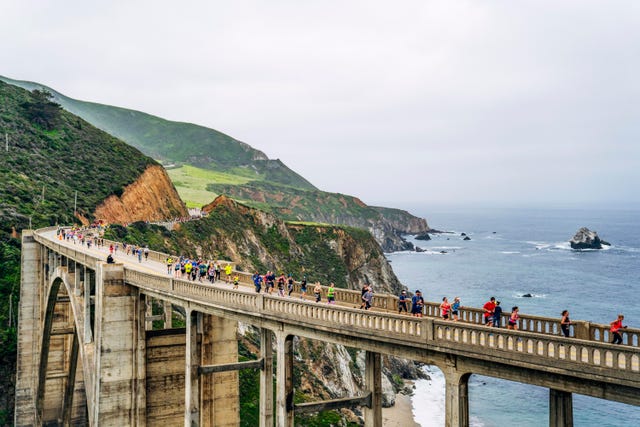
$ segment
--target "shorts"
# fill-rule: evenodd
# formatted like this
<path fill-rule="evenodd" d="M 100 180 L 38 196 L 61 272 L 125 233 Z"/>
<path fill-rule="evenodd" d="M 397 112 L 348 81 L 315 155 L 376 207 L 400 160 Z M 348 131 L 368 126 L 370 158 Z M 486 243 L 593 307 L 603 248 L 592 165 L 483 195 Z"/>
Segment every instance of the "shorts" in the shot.
<path fill-rule="evenodd" d="M 447 313 L 448 314 L 443 314 L 442 316 L 444 320 L 447 320 L 449 318 L 449 314 Z"/>
<path fill-rule="evenodd" d="M 335 297 L 333 296 L 329 296 L 328 298 L 327 296 L 328 302 L 335 302 Z"/>
<path fill-rule="evenodd" d="M 491 316 L 485 316 L 487 317 L 483 317 L 483 324 L 488 324 L 489 322 L 493 323 L 493 319 L 495 319 Z"/>
<path fill-rule="evenodd" d="M 453 310 L 455 311 L 452 311 L 452 315 L 458 316 L 458 314 L 459 314 L 457 310 Z"/>
<path fill-rule="evenodd" d="M 407 306 L 407 305 L 408 304 L 400 302 L 398 307 L 400 312 L 404 311 L 406 312 L 408 311 Z"/>

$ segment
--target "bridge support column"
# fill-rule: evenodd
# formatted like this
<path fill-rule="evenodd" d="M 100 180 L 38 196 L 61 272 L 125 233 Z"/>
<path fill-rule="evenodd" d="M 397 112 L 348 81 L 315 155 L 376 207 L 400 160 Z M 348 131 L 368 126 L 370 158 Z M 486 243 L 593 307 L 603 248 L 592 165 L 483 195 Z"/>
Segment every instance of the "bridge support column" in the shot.
<path fill-rule="evenodd" d="M 91 420 L 94 425 L 107 426 L 131 426 L 146 425 L 145 351 L 144 318 L 140 305 L 142 300 L 138 289 L 124 283 L 124 270 L 122 264 L 112 264 L 100 263 L 97 269 L 95 279 L 95 362 L 93 403 L 89 405 L 92 413 Z M 85 282 L 90 282 L 89 278 L 85 276 Z M 86 300 L 90 294 L 85 294 Z"/>
<path fill-rule="evenodd" d="M 164 302 L 163 310 L 164 318 L 164 329 L 168 329 L 172 328 L 172 307 L 171 302 L 165 301 Z"/>
<path fill-rule="evenodd" d="M 371 407 L 364 407 L 364 415 L 365 427 L 382 427 L 382 370 L 381 357 L 380 353 L 366 351 L 365 360 L 365 384 L 366 388 L 371 394 Z"/>
<path fill-rule="evenodd" d="M 573 416 L 572 397 L 572 393 L 551 389 L 550 388 L 549 411 L 549 427 L 573 427 Z"/>
<path fill-rule="evenodd" d="M 200 418 L 199 380 L 198 369 L 200 362 L 200 354 L 198 353 L 197 330 L 198 312 L 187 310 L 185 319 L 186 323 L 185 369 L 185 400 L 184 427 L 194 427 L 199 426 Z"/>
<path fill-rule="evenodd" d="M 17 344 L 17 361 L 14 426 L 27 426 L 36 425 L 36 407 L 35 403 L 39 360 L 39 348 L 41 324 L 40 314 L 42 309 L 40 293 L 44 290 L 43 264 L 42 251 L 39 244 L 34 240 L 32 232 L 25 229 L 22 236 L 21 267 L 21 279 Z"/>
<path fill-rule="evenodd" d="M 444 370 L 446 384 L 445 399 L 445 427 L 469 427 L 469 413 L 468 384 L 469 374 L 461 374 L 455 371 L 455 367 Z"/>
<path fill-rule="evenodd" d="M 205 375 L 200 377 L 201 397 L 201 426 L 232 427 L 240 425 L 239 374 L 237 370 L 219 372 Z M 238 363 L 237 321 L 211 315 L 203 315 L 202 328 L 201 365 L 219 365 L 231 363 Z"/>
<path fill-rule="evenodd" d="M 259 413 L 260 423 L 260 427 L 273 427 L 273 349 L 273 334 L 269 329 L 261 328 L 260 352 L 260 356 L 264 361 L 264 366 L 260 373 Z"/>
<path fill-rule="evenodd" d="M 277 358 L 276 377 L 277 381 L 276 388 L 276 425 L 279 427 L 294 427 L 293 397 L 293 336 L 287 334 L 283 332 L 276 333 L 277 347 Z"/>

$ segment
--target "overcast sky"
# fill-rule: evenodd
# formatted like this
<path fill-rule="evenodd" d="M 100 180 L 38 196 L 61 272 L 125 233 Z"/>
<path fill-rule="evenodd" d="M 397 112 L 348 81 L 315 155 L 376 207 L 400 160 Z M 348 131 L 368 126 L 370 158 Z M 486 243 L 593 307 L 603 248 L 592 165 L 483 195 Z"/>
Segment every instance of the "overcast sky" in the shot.
<path fill-rule="evenodd" d="M 640 166 L 640 1 L 514 1 L 428 1 L 268 0 L 242 1 L 69 1 L 1 0 L 0 5 L 0 75 L 46 84 L 70 97 L 131 108 L 174 120 L 193 122 L 220 130 L 282 161 L 323 190 L 353 194 L 368 203 L 400 206 L 459 203 L 507 206 L 569 204 L 638 205 Z"/>

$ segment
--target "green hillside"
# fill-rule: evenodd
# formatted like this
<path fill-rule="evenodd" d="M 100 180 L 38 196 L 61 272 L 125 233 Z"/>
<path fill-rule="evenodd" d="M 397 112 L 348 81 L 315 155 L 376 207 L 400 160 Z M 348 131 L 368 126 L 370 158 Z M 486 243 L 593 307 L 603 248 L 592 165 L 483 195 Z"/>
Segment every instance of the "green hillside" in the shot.
<path fill-rule="evenodd" d="M 379 243 L 388 251 L 411 249 L 411 244 L 404 241 L 400 234 L 425 232 L 429 229 L 426 221 L 415 217 L 407 212 L 391 209 L 369 207 L 353 196 L 320 191 L 299 175 L 278 160 L 270 160 L 261 152 L 220 132 L 193 124 L 173 122 L 133 110 L 75 100 L 51 90 L 58 102 L 66 109 L 138 148 L 146 154 L 164 162 L 175 187 L 188 207 L 200 207 L 209 203 L 220 194 L 231 196 L 251 206 L 274 213 L 283 219 L 353 226 L 373 230 Z M 36 83 L 12 80 L 0 76 L 4 80 L 30 89 L 44 87 Z"/>
<path fill-rule="evenodd" d="M 80 118 L 60 108 L 41 93 L 35 94 L 0 81 L 0 322 L 0 425 L 11 425 L 12 399 L 14 387 L 11 383 L 15 367 L 15 338 L 20 279 L 20 242 L 16 232 L 32 224 L 33 228 L 77 222 L 74 218 L 74 199 L 77 191 L 77 209 L 80 214 L 90 219 L 96 206 L 112 193 L 119 194 L 125 186 L 135 181 L 154 160 L 142 154 L 136 149 L 96 128 Z M 10 298 L 13 307 L 10 313 Z M 9 316 L 13 320 L 9 326 Z"/>
<path fill-rule="evenodd" d="M 194 124 L 170 121 L 138 111 L 90 102 L 80 101 L 61 94 L 43 85 L 37 83 L 15 80 L 0 76 L 0 80 L 31 90 L 40 88 L 44 88 L 53 94 L 55 101 L 59 103 L 67 110 L 81 117 L 95 126 L 119 138 L 165 164 L 188 164 L 201 168 L 227 172 L 257 180 L 265 180 L 283 185 L 304 189 L 316 189 L 307 180 L 291 170 L 279 160 L 268 159 L 266 155 L 246 144 L 218 131 Z"/>

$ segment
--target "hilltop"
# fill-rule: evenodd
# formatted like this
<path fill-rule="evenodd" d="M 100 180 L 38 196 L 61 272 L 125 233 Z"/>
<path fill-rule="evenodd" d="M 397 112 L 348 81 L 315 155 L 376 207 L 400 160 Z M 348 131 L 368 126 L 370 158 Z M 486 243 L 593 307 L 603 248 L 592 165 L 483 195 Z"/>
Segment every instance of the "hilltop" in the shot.
<path fill-rule="evenodd" d="M 110 134 L 126 142 L 151 157 L 167 165 L 178 165 L 188 164 L 200 168 L 220 171 L 254 180 L 264 180 L 282 185 L 305 189 L 316 189 L 307 180 L 291 170 L 278 159 L 271 160 L 262 152 L 219 131 L 194 124 L 167 120 L 143 112 L 91 102 L 77 100 L 66 96 L 44 85 L 38 83 L 16 80 L 0 76 L 0 80 L 30 90 L 44 88 L 52 94 L 54 99 L 65 109 Z"/>
<path fill-rule="evenodd" d="M 148 155 L 164 163 L 173 182 L 184 201 L 191 207 L 202 207 L 221 194 L 227 195 L 247 205 L 267 211 L 285 220 L 345 225 L 362 228 L 370 231 L 385 251 L 408 250 L 413 246 L 402 238 L 403 234 L 423 233 L 429 230 L 427 222 L 401 210 L 368 206 L 356 197 L 342 194 L 321 191 L 278 160 L 269 159 L 263 152 L 218 131 L 193 124 L 170 121 L 138 111 L 72 99 L 38 83 L 13 80 L 0 75 L 0 79 L 28 89 L 46 88 L 64 108 L 82 117 L 96 126 L 122 139 Z"/>

